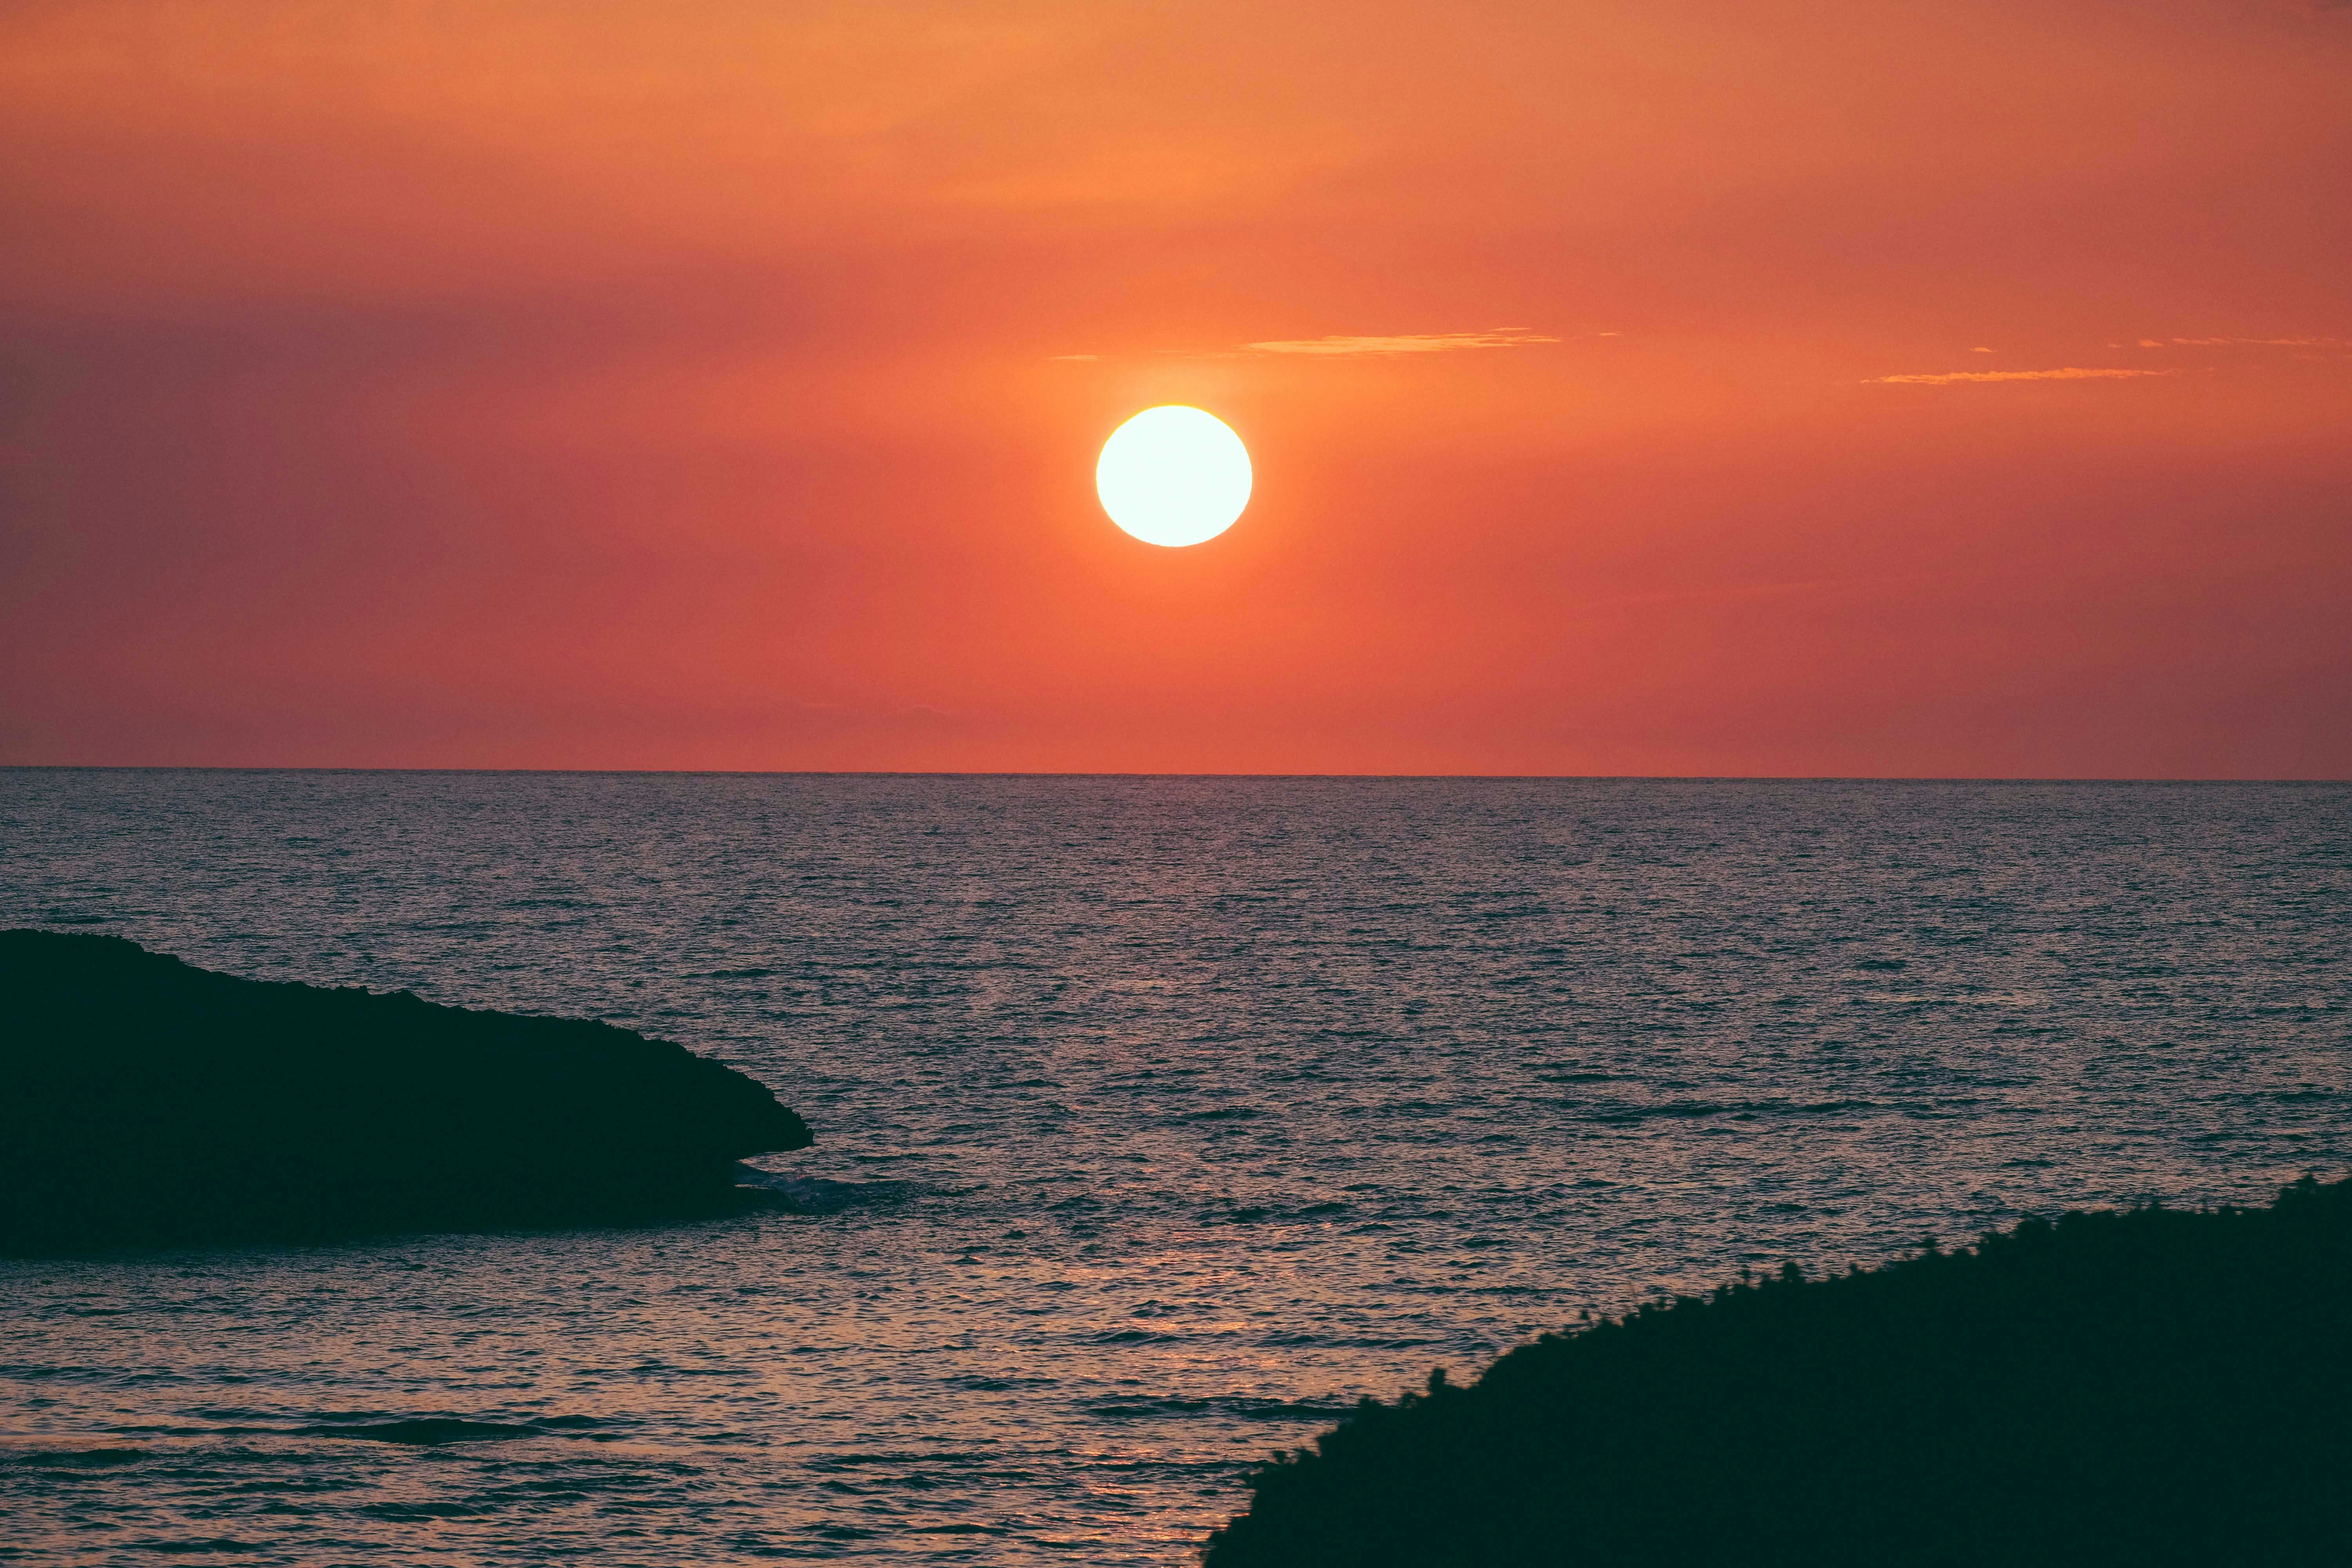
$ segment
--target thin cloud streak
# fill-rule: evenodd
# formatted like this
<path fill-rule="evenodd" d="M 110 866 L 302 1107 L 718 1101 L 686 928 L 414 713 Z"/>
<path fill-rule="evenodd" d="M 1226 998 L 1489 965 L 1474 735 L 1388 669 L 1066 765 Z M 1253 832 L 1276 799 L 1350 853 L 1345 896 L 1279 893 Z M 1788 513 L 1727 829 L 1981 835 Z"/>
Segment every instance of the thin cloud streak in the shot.
<path fill-rule="evenodd" d="M 2198 338 L 2176 337 L 2170 340 L 2171 344 L 2186 346 L 2267 346 L 2305 348 L 2338 348 L 2352 347 L 2352 340 L 2330 337 L 2284 337 L 2280 338 L 2212 337 Z M 2142 346 L 2164 346 L 2145 340 Z"/>
<path fill-rule="evenodd" d="M 2179 374 L 2172 369 L 2130 369 L 2069 366 L 2038 371 L 2000 371 L 1899 374 L 1865 379 L 1864 384 L 1946 384 L 1958 383 L 1990 383 L 2138 378 Z"/>
<path fill-rule="evenodd" d="M 1524 328 L 1503 327 L 1477 332 L 1380 335 L 1331 335 L 1315 339 L 1259 342 L 1242 345 L 1245 350 L 1257 353 L 1315 355 L 1387 355 L 1441 353 L 1463 350 L 1498 349 L 1560 342 L 1560 338 L 1534 333 Z"/>

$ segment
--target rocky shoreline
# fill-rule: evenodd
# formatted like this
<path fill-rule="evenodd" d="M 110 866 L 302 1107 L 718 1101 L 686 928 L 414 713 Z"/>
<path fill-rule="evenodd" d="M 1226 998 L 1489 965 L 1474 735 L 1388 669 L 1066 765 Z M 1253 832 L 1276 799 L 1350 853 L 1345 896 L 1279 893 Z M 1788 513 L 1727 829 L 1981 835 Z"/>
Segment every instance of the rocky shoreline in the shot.
<path fill-rule="evenodd" d="M 1212 1539 L 1205 1568 L 1537 1568 L 1555 1564 L 2279 1564 L 2352 1562 L 2352 1521 L 2343 1480 L 2352 1470 L 2352 1184 L 2305 1180 L 2263 1209 L 2070 1214 L 1870 1270 L 1809 1281 L 1793 1269 L 1544 1338 L 1503 1357 L 1466 1387 L 1433 1373 L 1427 1388 L 1391 1404 L 1367 1402 L 1334 1430 L 1255 1474 L 1251 1507 Z"/>

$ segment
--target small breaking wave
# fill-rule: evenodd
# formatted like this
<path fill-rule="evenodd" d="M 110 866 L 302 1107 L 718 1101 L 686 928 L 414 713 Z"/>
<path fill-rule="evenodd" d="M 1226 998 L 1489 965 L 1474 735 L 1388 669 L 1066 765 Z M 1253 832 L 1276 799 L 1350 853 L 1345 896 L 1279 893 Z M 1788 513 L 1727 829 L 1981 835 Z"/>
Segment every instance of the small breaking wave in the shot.
<path fill-rule="evenodd" d="M 932 1191 L 917 1183 L 903 1181 L 850 1182 L 769 1172 L 740 1163 L 735 1169 L 738 1187 L 757 1193 L 771 1206 L 798 1214 L 829 1214 L 849 1209 L 895 1205 Z"/>

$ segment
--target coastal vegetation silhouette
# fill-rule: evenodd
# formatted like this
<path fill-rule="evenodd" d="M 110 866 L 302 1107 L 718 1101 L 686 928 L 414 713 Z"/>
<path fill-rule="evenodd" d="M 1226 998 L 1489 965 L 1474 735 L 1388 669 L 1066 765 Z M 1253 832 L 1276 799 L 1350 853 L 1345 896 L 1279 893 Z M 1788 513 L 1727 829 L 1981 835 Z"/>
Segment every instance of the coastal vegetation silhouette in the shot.
<path fill-rule="evenodd" d="M 604 1023 L 507 1015 L 432 1005 L 413 995 L 250 981 L 204 971 L 114 937 L 12 930 L 0 942 L 0 1253 L 58 1253 L 124 1247 L 305 1241 L 400 1231 L 624 1223 L 719 1213 L 742 1201 L 733 1163 L 748 1155 L 809 1145 L 810 1129 L 763 1085 L 719 1063 Z"/>
<path fill-rule="evenodd" d="M 1250 1508 L 1211 1538 L 1205 1568 L 1590 1564 L 2314 1564 L 2352 1561 L 2352 1183 L 2305 1179 L 2264 1208 L 2179 1213 L 2157 1206 L 2029 1220 L 1959 1252 L 1926 1248 L 1890 1266 L 1809 1280 L 1795 1268 L 1544 1337 L 1501 1358 L 1468 1387 L 1433 1371 L 1425 1389 L 1388 1404 L 1368 1401 L 1335 1429 L 1257 1471 Z"/>

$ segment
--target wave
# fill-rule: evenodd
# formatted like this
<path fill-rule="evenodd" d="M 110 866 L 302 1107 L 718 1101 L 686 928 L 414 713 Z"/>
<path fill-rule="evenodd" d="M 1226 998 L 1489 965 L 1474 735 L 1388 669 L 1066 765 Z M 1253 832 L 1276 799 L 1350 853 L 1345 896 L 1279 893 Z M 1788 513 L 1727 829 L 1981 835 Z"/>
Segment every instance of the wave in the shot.
<path fill-rule="evenodd" d="M 424 1418 L 345 1425 L 317 1425 L 294 1429 L 290 1436 L 328 1436 L 416 1446 L 435 1446 L 453 1443 L 503 1440 L 556 1435 L 553 1424 L 530 1425 L 476 1421 L 456 1418 Z"/>
<path fill-rule="evenodd" d="M 74 1449 L 33 1449 L 0 1454 L 0 1463 L 33 1468 L 61 1468 L 65 1469 L 106 1468 L 137 1462 L 149 1457 L 145 1450 L 133 1447 L 99 1447 Z"/>
<path fill-rule="evenodd" d="M 1205 1398 L 1136 1396 L 1114 1399 L 1085 1406 L 1086 1414 L 1107 1419 L 1145 1419 L 1175 1416 L 1211 1415 L 1261 1421 L 1292 1420 L 1322 1422 L 1344 1418 L 1355 1413 L 1356 1405 L 1243 1395 L 1227 1395 Z"/>
<path fill-rule="evenodd" d="M 140 1428 L 145 1435 L 215 1440 L 242 1437 L 324 1437 L 420 1447 L 568 1436 L 604 1425 L 590 1416 L 569 1415 L 523 1422 L 505 1422 L 451 1417 L 376 1419 L 331 1417 L 292 1426 L 247 1424 Z M 0 1466 L 40 1469 L 108 1469 L 136 1464 L 158 1456 L 145 1447 L 124 1446 L 84 1447 L 32 1447 L 0 1450 Z"/>
<path fill-rule="evenodd" d="M 749 1164 L 738 1163 L 735 1177 L 739 1189 L 756 1193 L 771 1206 L 798 1214 L 831 1214 L 848 1209 L 894 1205 L 934 1191 L 919 1184 L 905 1181 L 849 1182 L 769 1172 Z"/>

